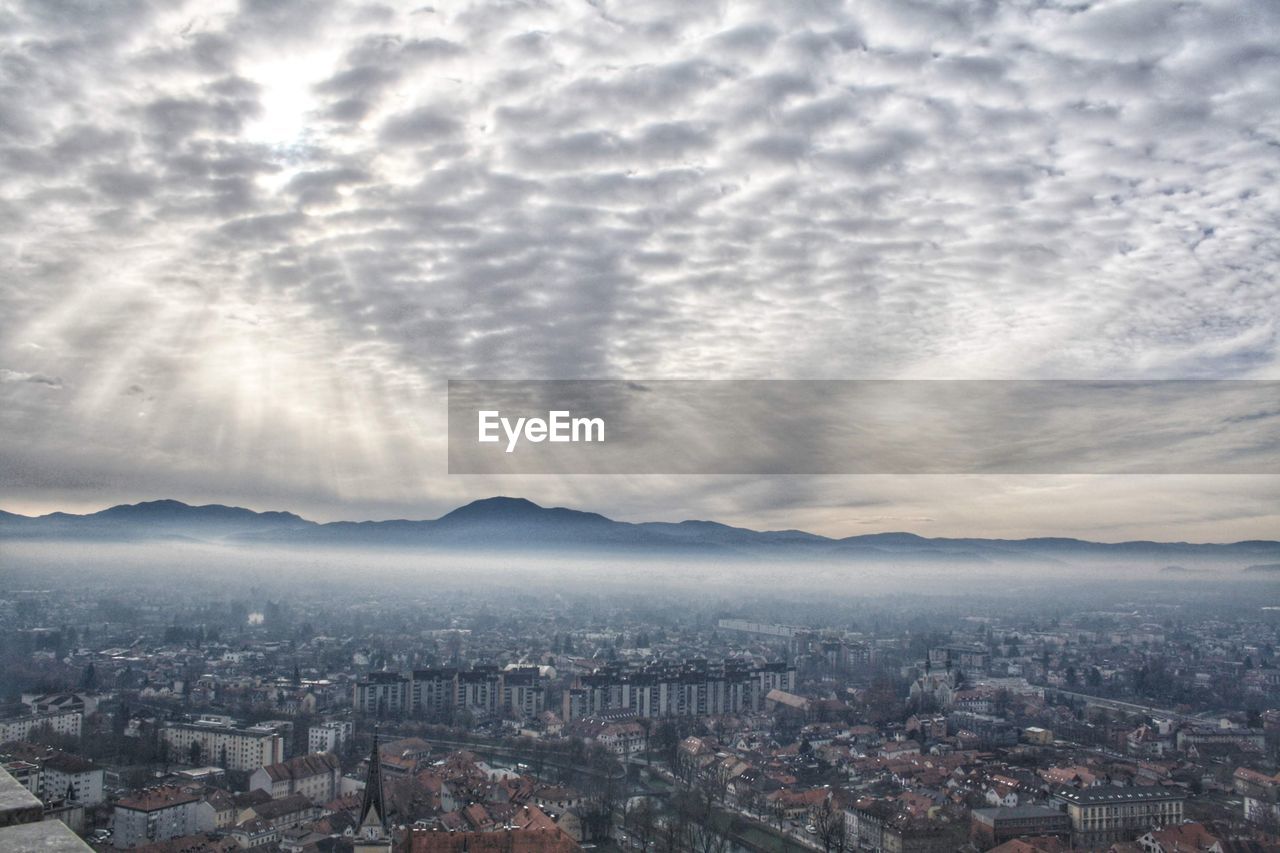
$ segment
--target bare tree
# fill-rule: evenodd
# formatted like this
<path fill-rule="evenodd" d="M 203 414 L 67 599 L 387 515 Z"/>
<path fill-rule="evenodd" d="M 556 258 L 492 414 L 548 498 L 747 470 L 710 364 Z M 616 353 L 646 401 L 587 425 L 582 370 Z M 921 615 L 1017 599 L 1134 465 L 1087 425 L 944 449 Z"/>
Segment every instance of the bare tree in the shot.
<path fill-rule="evenodd" d="M 643 850 L 647 850 L 649 845 L 654 840 L 656 828 L 656 815 L 651 801 L 647 798 L 638 798 L 627 808 L 624 819 L 624 823 L 633 840 Z"/>
<path fill-rule="evenodd" d="M 724 853 L 728 850 L 731 819 L 729 815 L 719 811 L 712 792 L 702 785 L 697 785 L 678 796 L 676 803 L 676 810 L 684 816 L 685 840 L 688 849 L 694 853 Z"/>
<path fill-rule="evenodd" d="M 813 813 L 813 825 L 826 853 L 844 853 L 846 846 L 846 832 L 844 811 L 835 806 L 830 796 Z"/>
<path fill-rule="evenodd" d="M 776 823 L 777 827 L 780 828 L 785 824 L 787 813 L 787 808 L 785 802 L 782 798 L 776 798 L 770 802 L 769 813 Z"/>
<path fill-rule="evenodd" d="M 655 840 L 659 849 L 664 853 L 679 853 L 686 849 L 686 836 L 688 828 L 688 815 L 683 809 L 674 807 L 674 803 L 669 812 L 658 824 Z"/>
<path fill-rule="evenodd" d="M 650 748 L 651 735 L 654 727 L 654 719 L 647 717 L 641 717 L 636 721 L 641 727 L 643 731 L 643 751 L 646 761 L 646 766 L 651 765 L 652 759 Z"/>

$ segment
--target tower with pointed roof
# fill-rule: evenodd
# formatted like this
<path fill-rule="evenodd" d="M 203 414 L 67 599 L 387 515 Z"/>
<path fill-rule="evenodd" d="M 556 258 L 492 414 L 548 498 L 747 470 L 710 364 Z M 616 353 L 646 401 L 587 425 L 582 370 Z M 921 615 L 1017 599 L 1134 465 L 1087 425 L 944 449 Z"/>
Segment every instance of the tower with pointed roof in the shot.
<path fill-rule="evenodd" d="M 384 796 L 378 739 L 378 729 L 375 724 L 373 735 L 373 742 L 369 763 L 369 769 L 357 822 L 357 830 L 353 845 L 354 851 L 386 851 L 390 849 L 391 841 L 387 809 Z"/>

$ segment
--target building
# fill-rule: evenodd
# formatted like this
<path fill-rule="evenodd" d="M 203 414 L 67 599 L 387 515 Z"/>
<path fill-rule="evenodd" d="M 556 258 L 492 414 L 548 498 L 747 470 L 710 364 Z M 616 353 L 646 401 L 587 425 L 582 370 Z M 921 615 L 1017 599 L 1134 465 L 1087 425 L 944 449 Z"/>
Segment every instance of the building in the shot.
<path fill-rule="evenodd" d="M 417 714 L 428 717 L 439 716 L 454 708 L 456 703 L 456 686 L 457 670 L 449 668 L 436 668 L 434 669 L 416 670 L 412 673 L 411 694 L 411 706 Z"/>
<path fill-rule="evenodd" d="M 1137 845 L 1145 853 L 1224 853 L 1224 847 L 1221 840 L 1200 823 L 1190 823 L 1171 826 L 1149 832 L 1137 839 Z"/>
<path fill-rule="evenodd" d="M 274 798 L 297 794 L 304 795 L 311 803 L 325 803 L 337 797 L 340 791 L 341 769 L 339 759 L 332 753 L 317 753 L 291 758 L 286 761 L 265 766 L 254 771 L 249 777 L 249 790 L 264 790 Z"/>
<path fill-rule="evenodd" d="M 490 713 L 500 708 L 500 698 L 502 694 L 501 684 L 502 678 L 496 667 L 484 667 L 457 673 L 455 701 L 456 707 L 467 709 L 473 712 Z"/>
<path fill-rule="evenodd" d="M 612 721 L 593 717 L 576 720 L 564 729 L 568 735 L 597 743 L 617 755 L 624 757 L 640 753 L 644 748 L 647 738 L 645 727 L 640 723 L 633 720 L 625 721 Z"/>
<path fill-rule="evenodd" d="M 1033 726 L 1022 729 L 1022 739 L 1027 743 L 1039 746 L 1051 746 L 1054 741 L 1054 734 L 1052 730 L 1047 729 L 1040 727 Z"/>
<path fill-rule="evenodd" d="M 546 689 L 539 674 L 539 668 L 535 666 L 509 669 L 501 673 L 501 696 L 499 704 L 502 709 L 510 711 L 527 719 L 535 718 L 545 710 L 545 699 Z"/>
<path fill-rule="evenodd" d="M 579 677 L 564 694 L 562 711 L 565 722 L 582 717 L 624 712 L 640 717 L 711 716 L 763 710 L 770 691 L 790 691 L 795 689 L 796 670 L 783 663 L 768 663 L 757 666 L 742 661 L 730 660 L 714 663 L 699 659 L 680 663 L 664 662 L 631 668 L 615 664 Z"/>
<path fill-rule="evenodd" d="M 30 708 L 33 713 L 40 714 L 75 712 L 83 715 L 92 714 L 97 710 L 98 702 L 96 697 L 73 693 L 54 693 L 36 695 L 24 694 L 21 701 Z"/>
<path fill-rule="evenodd" d="M 273 826 L 267 821 L 257 818 L 252 818 L 236 825 L 229 833 L 240 848 L 251 849 L 266 847 L 277 844 L 281 837 L 281 831 Z"/>
<path fill-rule="evenodd" d="M 319 816 L 320 810 L 309 798 L 302 794 L 291 794 L 283 797 L 251 805 L 237 816 L 240 824 L 256 821 L 263 821 L 274 830 L 279 831 L 296 827 Z"/>
<path fill-rule="evenodd" d="M 1019 742 L 1020 732 L 1016 727 L 1004 718 L 992 715 L 965 711 L 948 713 L 947 719 L 949 730 L 956 735 L 971 739 L 980 745 L 987 748 L 1011 746 Z"/>
<path fill-rule="evenodd" d="M 85 806 L 96 806 L 104 801 L 104 783 L 105 771 L 82 757 L 63 752 L 57 752 L 42 761 L 42 779 L 43 795 L 46 800 L 62 799 Z"/>
<path fill-rule="evenodd" d="M 105 771 L 80 756 L 37 744 L 19 742 L 11 745 L 10 750 L 0 757 L 6 770 L 28 789 L 48 805 L 54 802 L 71 803 L 92 807 L 102 802 Z"/>
<path fill-rule="evenodd" d="M 987 669 L 989 661 L 989 652 L 984 646 L 973 644 L 949 644 L 930 648 L 928 655 L 929 669 L 945 670 L 959 669 L 970 673 L 983 672 Z"/>
<path fill-rule="evenodd" d="M 506 829 L 490 832 L 466 831 L 448 831 L 417 829 L 410 830 L 394 847 L 395 853 L 577 853 L 583 848 L 562 830 L 541 829 Z"/>
<path fill-rule="evenodd" d="M 886 853 L 955 853 L 957 839 L 954 833 L 945 825 L 922 819 L 911 819 L 900 816 L 884 824 L 883 849 Z"/>
<path fill-rule="evenodd" d="M 198 823 L 203 828 L 211 828 L 215 830 L 226 830 L 236 824 L 237 810 L 234 799 L 230 793 L 216 788 L 206 791 L 198 807 Z"/>
<path fill-rule="evenodd" d="M 590 716 L 589 710 L 591 703 L 589 692 L 585 687 L 570 687 L 562 691 L 561 721 L 569 721 Z"/>
<path fill-rule="evenodd" d="M 1234 790 L 1243 797 L 1243 816 L 1247 821 L 1270 825 L 1280 825 L 1280 775 L 1270 776 L 1249 768 L 1241 767 L 1236 769 L 1233 775 Z"/>
<path fill-rule="evenodd" d="M 38 712 L 0 719 L 0 743 L 13 741 L 30 740 L 33 733 L 48 731 L 54 734 L 72 737 L 79 737 L 82 731 L 83 719 L 83 712 L 79 710 Z"/>
<path fill-rule="evenodd" d="M 113 835 L 112 844 L 118 848 L 127 849 L 154 842 L 167 840 L 199 832 L 199 796 L 174 787 L 159 787 L 142 791 L 133 796 L 123 798 L 116 803 L 112 823 Z"/>
<path fill-rule="evenodd" d="M 981 849 L 985 850 L 1015 838 L 1041 836 L 1056 836 L 1067 842 L 1070 838 L 1072 826 L 1070 817 L 1061 810 L 1044 806 L 1025 805 L 1016 807 L 976 809 L 971 813 L 971 841 Z"/>
<path fill-rule="evenodd" d="M 844 811 L 845 823 L 846 845 L 848 850 L 883 850 L 885 824 L 894 817 L 896 810 L 892 804 L 882 800 L 865 800 Z"/>
<path fill-rule="evenodd" d="M 43 817 L 44 805 L 37 796 L 5 770 L 0 768 L 0 827 L 41 821 Z"/>
<path fill-rule="evenodd" d="M 1265 733 L 1260 730 L 1237 728 L 1227 728 L 1203 726 L 1188 726 L 1178 730 L 1176 736 L 1176 749 L 1186 752 L 1201 746 L 1226 746 L 1250 752 L 1263 752 L 1265 747 Z"/>
<path fill-rule="evenodd" d="M 351 721 L 331 721 L 311 726 L 308 730 L 308 751 L 312 753 L 321 753 L 325 752 L 336 753 L 349 741 L 353 733 L 353 725 Z"/>
<path fill-rule="evenodd" d="M 356 833 L 353 842 L 353 853 L 374 853 L 374 851 L 388 851 L 391 847 L 391 838 L 388 808 L 384 797 L 380 753 L 377 741 L 377 732 L 375 728 L 366 782 L 358 815 Z"/>
<path fill-rule="evenodd" d="M 788 640 L 805 631 L 806 629 L 780 624 L 754 622 L 746 619 L 728 618 L 723 618 L 718 621 L 718 627 L 722 629 L 762 637 Z"/>
<path fill-rule="evenodd" d="M 1086 848 L 1103 847 L 1114 843 L 1132 841 L 1152 829 L 1179 823 L 1183 820 L 1185 794 L 1177 790 L 1153 786 L 1129 787 L 1098 786 L 1085 789 L 1064 789 L 1055 794 L 1055 800 L 1064 806 L 1071 822 L 1073 846 Z"/>
<path fill-rule="evenodd" d="M 169 747 L 172 755 L 185 759 L 191 757 L 191 763 L 212 762 L 228 770 L 249 771 L 284 761 L 284 740 L 277 726 L 266 724 L 238 728 L 225 718 L 206 717 L 194 722 L 169 722 L 161 730 L 161 738 Z"/>
<path fill-rule="evenodd" d="M 13 759 L 0 766 L 29 791 L 39 798 L 42 788 L 42 773 L 40 764 L 22 759 Z"/>
<path fill-rule="evenodd" d="M 738 660 L 711 664 L 704 660 L 653 664 L 633 669 L 617 664 L 582 676 L 564 692 L 562 710 L 565 721 L 615 712 L 644 717 L 707 716 L 760 710 L 770 690 L 795 690 L 796 671 L 782 662 L 754 666 Z M 546 710 L 546 678 L 539 667 L 515 667 L 500 671 L 491 665 L 464 671 L 447 668 L 416 670 L 408 677 L 396 673 L 376 672 L 357 682 L 353 689 L 353 705 L 364 714 L 434 716 L 462 708 L 474 714 L 510 713 L 531 720 Z"/>
<path fill-rule="evenodd" d="M 390 715 L 402 715 L 409 712 L 411 704 L 411 680 L 397 673 L 389 672 L 371 672 L 353 686 L 353 705 L 359 713 L 379 716 Z"/>
<path fill-rule="evenodd" d="M 515 667 L 500 672 L 495 666 L 479 666 L 467 671 L 445 668 L 415 670 L 407 677 L 397 673 L 374 672 L 357 682 L 353 689 L 353 704 L 358 712 L 374 715 L 437 717 L 461 708 L 480 714 L 511 712 L 531 720 L 545 710 L 545 678 L 538 667 Z"/>

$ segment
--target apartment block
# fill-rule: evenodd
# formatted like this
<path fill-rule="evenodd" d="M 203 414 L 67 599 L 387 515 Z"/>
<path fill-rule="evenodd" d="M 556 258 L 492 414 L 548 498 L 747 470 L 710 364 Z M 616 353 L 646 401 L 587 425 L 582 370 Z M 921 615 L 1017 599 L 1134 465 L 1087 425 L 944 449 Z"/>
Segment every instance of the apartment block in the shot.
<path fill-rule="evenodd" d="M 1086 848 L 1105 847 L 1114 843 L 1132 841 L 1152 829 L 1182 822 L 1186 795 L 1182 791 L 1155 786 L 1120 787 L 1097 786 L 1085 789 L 1065 789 L 1055 794 L 1055 800 L 1064 805 L 1071 822 L 1073 846 Z"/>
<path fill-rule="evenodd" d="M 284 740 L 278 726 L 267 724 L 238 727 L 225 718 L 206 717 L 192 722 L 169 722 L 160 730 L 161 737 L 169 746 L 172 755 L 184 757 L 191 754 L 193 744 L 199 744 L 199 761 L 213 763 L 230 770 L 251 771 L 267 765 L 279 763 L 284 760 Z"/>

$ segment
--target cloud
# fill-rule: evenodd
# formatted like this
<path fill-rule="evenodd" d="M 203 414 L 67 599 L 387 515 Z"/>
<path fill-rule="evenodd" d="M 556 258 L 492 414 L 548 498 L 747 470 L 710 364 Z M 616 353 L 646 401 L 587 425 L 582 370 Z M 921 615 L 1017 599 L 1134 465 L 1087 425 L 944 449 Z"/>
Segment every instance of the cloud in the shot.
<path fill-rule="evenodd" d="M 432 141 L 457 135 L 462 131 L 462 124 L 444 109 L 436 107 L 421 107 L 416 109 L 393 115 L 385 122 L 379 135 L 380 142 L 384 145 L 423 145 Z"/>
<path fill-rule="evenodd" d="M 61 389 L 63 385 L 62 379 L 7 369 L 0 369 L 0 383 L 29 383 L 46 386 L 55 389 Z"/>
<path fill-rule="evenodd" d="M 969 4 L 942 0 L 783 4 L 488 2 L 407 12 L 383 5 L 296 0 L 221 5 L 121 3 L 88 15 L 47 3 L 16 4 L 5 18 L 0 86 L 0 359 L 10 374 L 66 380 L 57 396 L 8 377 L 0 426 L 33 458 L 79 467 L 76 482 L 110 482 L 126 449 L 143 492 L 169 483 L 167 470 L 226 478 L 226 488 L 378 506 L 438 505 L 482 485 L 442 480 L 442 384 L 449 377 L 931 378 L 1266 377 L 1277 375 L 1277 268 L 1274 94 L 1280 87 L 1280 13 L 1271 1 Z M 542 482 L 549 494 L 639 509 L 644 490 Z M 815 498 L 807 489 L 730 490 L 760 518 Z M 662 492 L 695 515 L 727 509 L 712 487 L 685 481 Z M 881 483 L 896 504 L 884 517 L 945 517 Z M 141 396 L 119 393 L 133 384 L 147 389 L 147 418 L 136 417 Z"/>

